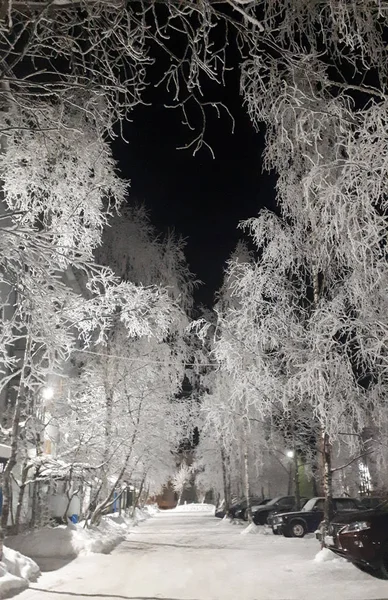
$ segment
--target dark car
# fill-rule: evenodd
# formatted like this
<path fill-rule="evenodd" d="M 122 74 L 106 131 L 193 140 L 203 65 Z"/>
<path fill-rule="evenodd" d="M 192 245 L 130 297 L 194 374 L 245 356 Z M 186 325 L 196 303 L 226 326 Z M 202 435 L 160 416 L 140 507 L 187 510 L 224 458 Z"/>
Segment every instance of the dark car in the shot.
<path fill-rule="evenodd" d="M 289 511 L 293 509 L 295 505 L 295 496 L 284 496 L 282 497 L 277 497 L 268 502 L 266 505 L 257 507 L 256 510 L 252 511 L 253 521 L 256 525 L 262 525 L 266 524 L 268 519 L 272 513 L 277 512 L 285 512 Z"/>
<path fill-rule="evenodd" d="M 278 515 L 280 515 L 286 512 L 296 511 L 297 510 L 296 505 L 296 498 L 294 503 L 291 509 L 285 508 L 287 509 L 278 509 L 274 511 L 268 516 L 267 520 L 267 524 L 271 527 L 274 534 L 280 534 L 281 532 L 274 528 L 273 525 L 274 521 Z M 309 500 L 306 498 L 302 497 L 299 502 L 300 510 L 304 507 L 304 506 Z"/>
<path fill-rule="evenodd" d="M 216 509 L 215 516 L 218 518 L 224 518 L 226 515 L 225 506 L 223 501 L 220 506 Z M 241 503 L 241 499 L 238 499 L 234 498 L 228 511 L 228 515 L 229 517 L 229 512 L 232 508 L 233 510 Z"/>
<path fill-rule="evenodd" d="M 240 519 L 247 520 L 247 501 L 248 500 L 244 499 L 233 505 L 229 510 L 228 515 L 231 518 L 236 518 Z M 252 497 L 250 501 L 252 512 L 260 506 L 264 505 L 271 500 L 269 499 L 265 499 Z"/>
<path fill-rule="evenodd" d="M 288 512 L 273 516 L 272 521 L 272 528 L 275 533 L 281 533 L 286 537 L 295 537 L 302 538 L 305 534 L 315 532 L 323 518 L 324 512 L 324 497 L 314 497 L 306 502 L 301 511 Z M 335 513 L 341 513 L 351 511 L 360 511 L 361 505 L 357 499 L 344 497 L 342 498 L 333 498 L 333 504 Z"/>
<path fill-rule="evenodd" d="M 388 579 L 388 514 L 386 505 L 376 510 L 367 510 L 333 519 L 329 526 L 329 535 L 325 537 L 325 545 L 336 554 L 352 562 L 361 569 L 376 577 L 383 579 Z"/>
<path fill-rule="evenodd" d="M 376 509 L 386 501 L 384 498 L 372 496 L 368 496 L 368 497 L 361 498 L 360 501 L 362 505 L 365 509 Z"/>
<path fill-rule="evenodd" d="M 269 503 L 271 500 L 270 498 L 262 499 L 252 498 L 251 501 L 251 508 L 252 514 L 260 507 L 265 505 Z M 247 508 L 247 504 L 245 500 L 244 502 L 244 507 L 240 508 L 240 510 L 236 512 L 235 518 L 238 518 L 247 521 L 248 519 Z"/>

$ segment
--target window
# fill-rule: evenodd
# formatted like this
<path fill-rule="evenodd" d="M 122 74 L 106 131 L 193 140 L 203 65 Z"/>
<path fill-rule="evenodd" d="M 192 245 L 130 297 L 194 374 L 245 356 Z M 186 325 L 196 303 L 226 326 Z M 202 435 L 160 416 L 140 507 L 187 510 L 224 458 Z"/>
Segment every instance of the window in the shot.
<path fill-rule="evenodd" d="M 279 499 L 278 504 L 280 506 L 289 506 L 294 504 L 294 498 L 292 497 L 286 497 Z"/>
<path fill-rule="evenodd" d="M 343 498 L 345 499 L 338 499 L 334 500 L 334 507 L 336 511 L 354 511 L 357 507 L 356 503 L 351 499 Z"/>
<path fill-rule="evenodd" d="M 308 512 L 306 511 L 317 510 L 324 510 L 324 501 L 325 500 L 321 499 L 311 498 L 313 499 L 308 500 L 304 506 L 303 507 L 303 511 Z"/>

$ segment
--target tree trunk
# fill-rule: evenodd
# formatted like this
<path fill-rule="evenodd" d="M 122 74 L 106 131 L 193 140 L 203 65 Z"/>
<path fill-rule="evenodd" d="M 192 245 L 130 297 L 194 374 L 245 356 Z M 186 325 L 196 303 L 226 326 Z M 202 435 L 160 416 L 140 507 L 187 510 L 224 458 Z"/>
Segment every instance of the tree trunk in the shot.
<path fill-rule="evenodd" d="M 134 495 L 135 501 L 134 499 L 133 514 L 134 517 L 135 510 L 139 502 L 143 489 L 146 477 L 146 475 L 145 474 L 141 482 L 138 494 L 137 495 L 135 499 L 135 493 Z"/>
<path fill-rule="evenodd" d="M 331 445 L 327 433 L 323 432 L 323 460 L 324 482 L 324 493 L 325 497 L 324 514 L 324 533 L 325 535 L 328 531 L 329 524 L 333 516 L 333 503 L 332 480 L 331 455 Z"/>
<path fill-rule="evenodd" d="M 3 473 L 3 485 L 2 489 L 3 499 L 1 521 L 1 528 L 5 530 L 8 524 L 9 514 L 11 507 L 11 473 L 16 464 L 17 460 L 19 433 L 19 426 L 21 411 L 21 390 L 19 386 L 19 390 L 16 401 L 12 425 L 11 438 L 11 455 L 7 463 Z"/>
<path fill-rule="evenodd" d="M 295 447 L 294 450 L 294 484 L 295 506 L 297 511 L 301 510 L 300 491 L 299 468 L 298 459 L 298 455 Z"/>
<path fill-rule="evenodd" d="M 252 520 L 251 497 L 250 490 L 249 467 L 248 447 L 246 437 L 245 435 L 244 444 L 244 472 L 245 492 L 247 505 L 246 512 L 248 522 L 252 524 Z"/>
<path fill-rule="evenodd" d="M 224 498 L 224 502 L 225 514 L 227 514 L 229 510 L 230 506 L 230 483 L 228 480 L 228 472 L 226 461 L 226 454 L 223 445 L 221 445 L 221 454 L 222 470 L 223 480 Z"/>
<path fill-rule="evenodd" d="M 292 492 L 292 469 L 291 464 L 289 464 L 288 471 L 288 476 L 287 495 L 290 496 L 291 496 Z"/>
<path fill-rule="evenodd" d="M 29 467 L 26 460 L 23 466 L 22 470 L 20 486 L 19 485 L 18 501 L 15 515 L 14 534 L 16 535 L 19 533 L 22 510 L 23 506 L 24 496 L 26 488 L 26 483 L 30 466 Z"/>
<path fill-rule="evenodd" d="M 21 403 L 25 393 L 25 382 L 27 357 L 29 356 L 31 348 L 31 341 L 29 336 L 26 341 L 26 346 L 24 351 L 23 362 L 18 391 L 16 398 L 14 412 L 12 422 L 10 443 L 11 447 L 11 453 L 4 470 L 3 475 L 3 502 L 0 528 L 5 530 L 8 524 L 9 513 L 11 508 L 11 473 L 17 462 L 17 457 L 19 445 L 19 432 L 21 413 Z"/>
<path fill-rule="evenodd" d="M 34 481 L 31 485 L 33 486 L 32 497 L 31 513 L 30 526 L 31 528 L 35 528 L 38 523 L 39 519 L 39 492 L 38 488 L 41 482 L 37 481 Z M 39 466 L 35 470 L 34 478 L 37 479 L 39 476 Z"/>
<path fill-rule="evenodd" d="M 132 445 L 131 448 L 125 459 L 121 469 L 117 478 L 106 498 L 98 505 L 97 505 L 90 518 L 90 523 L 93 525 L 98 524 L 104 510 L 112 503 L 112 499 L 114 495 L 115 490 L 121 481 L 124 475 L 128 465 L 132 452 Z M 135 463 L 134 468 L 136 468 L 137 464 L 140 459 L 140 456 Z"/>

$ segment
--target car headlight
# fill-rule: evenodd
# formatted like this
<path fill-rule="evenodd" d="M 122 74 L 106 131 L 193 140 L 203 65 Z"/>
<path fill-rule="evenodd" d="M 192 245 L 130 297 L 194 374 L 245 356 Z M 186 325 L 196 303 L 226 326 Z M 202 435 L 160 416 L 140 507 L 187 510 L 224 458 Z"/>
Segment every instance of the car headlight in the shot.
<path fill-rule="evenodd" d="M 345 533 L 356 532 L 366 530 L 370 528 L 371 527 L 371 523 L 367 521 L 356 521 L 345 526 L 340 532 L 341 533 Z"/>
<path fill-rule="evenodd" d="M 283 522 L 283 517 L 279 516 L 278 516 L 274 518 L 274 522 L 276 523 L 280 523 Z"/>

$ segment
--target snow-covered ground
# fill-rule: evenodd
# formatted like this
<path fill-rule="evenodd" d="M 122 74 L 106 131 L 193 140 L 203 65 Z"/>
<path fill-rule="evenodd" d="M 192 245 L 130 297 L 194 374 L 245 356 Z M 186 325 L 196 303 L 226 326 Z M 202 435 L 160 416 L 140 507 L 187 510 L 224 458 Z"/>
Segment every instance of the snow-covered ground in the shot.
<path fill-rule="evenodd" d="M 123 541 L 131 528 L 157 512 L 152 506 L 144 511 L 136 510 L 135 517 L 130 519 L 115 515 L 104 517 L 99 527 L 84 528 L 82 523 L 75 525 L 48 527 L 23 534 L 7 538 L 3 559 L 0 563 L 0 600 L 27 588 L 30 582 L 36 580 L 40 574 L 39 565 L 44 570 L 54 570 L 79 556 L 94 553 L 108 554 L 119 544 Z"/>
<path fill-rule="evenodd" d="M 43 574 L 38 582 L 18 596 L 18 600 L 70 600 L 76 598 L 142 600 L 283 600 L 382 600 L 388 598 L 388 582 L 373 579 L 342 560 L 314 560 L 320 546 L 311 535 L 302 540 L 274 536 L 263 528 L 259 528 L 256 535 L 240 535 L 244 528 L 215 518 L 211 512 L 190 512 L 187 508 L 185 512 L 173 511 L 161 512 L 133 529 L 131 535 L 109 555 L 91 555 L 81 556 L 57 571 Z"/>

